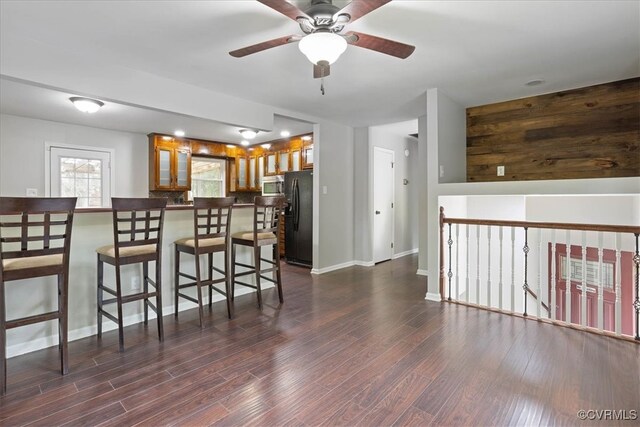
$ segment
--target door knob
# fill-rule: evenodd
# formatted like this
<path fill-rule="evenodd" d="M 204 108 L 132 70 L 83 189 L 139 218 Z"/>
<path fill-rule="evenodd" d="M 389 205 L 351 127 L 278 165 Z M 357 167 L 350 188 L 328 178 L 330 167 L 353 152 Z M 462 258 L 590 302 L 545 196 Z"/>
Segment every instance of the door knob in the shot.
<path fill-rule="evenodd" d="M 379 215 L 381 212 L 377 210 L 375 212 L 376 215 Z"/>

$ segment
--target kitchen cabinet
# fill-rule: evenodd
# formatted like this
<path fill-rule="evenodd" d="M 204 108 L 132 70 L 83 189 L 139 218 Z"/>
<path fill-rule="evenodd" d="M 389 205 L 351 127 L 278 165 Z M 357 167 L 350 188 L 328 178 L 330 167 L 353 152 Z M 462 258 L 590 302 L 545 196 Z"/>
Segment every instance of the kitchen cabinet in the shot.
<path fill-rule="evenodd" d="M 259 155 L 255 155 L 251 156 L 240 156 L 236 157 L 235 172 L 236 170 L 236 191 L 261 191 L 261 186 L 262 178 L 264 175 L 264 168 L 263 157 Z"/>
<path fill-rule="evenodd" d="M 291 166 L 290 170 L 293 171 L 300 171 L 302 168 L 302 151 L 299 149 L 294 149 L 296 150 L 291 150 L 290 155 L 291 162 Z"/>
<path fill-rule="evenodd" d="M 278 172 L 281 174 L 290 171 L 290 155 L 289 150 L 285 150 L 287 151 L 282 151 L 278 153 Z"/>
<path fill-rule="evenodd" d="M 312 169 L 314 164 L 314 162 L 313 158 L 314 152 L 313 145 L 309 145 L 304 147 L 302 153 L 302 168 L 305 169 Z"/>
<path fill-rule="evenodd" d="M 190 190 L 191 186 L 191 149 L 189 144 L 178 139 L 163 137 L 152 134 L 149 137 L 149 190 L 184 191 Z"/>
<path fill-rule="evenodd" d="M 265 175 L 275 175 L 278 173 L 277 166 L 277 157 L 276 153 L 268 153 L 266 156 L 266 160 Z"/>
<path fill-rule="evenodd" d="M 236 159 L 236 165 L 237 181 L 236 190 L 241 191 L 245 191 L 250 189 L 249 181 L 248 158 L 239 156 Z"/>

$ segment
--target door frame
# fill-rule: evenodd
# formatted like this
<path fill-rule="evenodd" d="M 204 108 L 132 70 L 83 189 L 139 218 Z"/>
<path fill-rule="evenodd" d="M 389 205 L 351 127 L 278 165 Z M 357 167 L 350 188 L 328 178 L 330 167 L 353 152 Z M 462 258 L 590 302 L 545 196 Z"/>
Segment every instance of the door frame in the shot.
<path fill-rule="evenodd" d="M 395 151 L 387 148 L 373 146 L 372 154 L 373 153 L 371 164 L 372 177 L 371 184 L 372 192 L 370 216 L 371 220 L 371 230 L 370 239 L 371 237 L 372 261 L 374 266 L 376 262 L 375 253 L 375 242 L 373 236 L 375 232 L 375 201 L 376 196 L 375 181 L 376 170 L 375 169 L 375 160 L 376 152 L 382 152 L 391 154 L 393 167 L 392 166 L 391 183 L 391 197 L 394 208 L 391 211 L 391 221 L 392 225 L 391 230 L 391 241 L 394 245 L 391 249 L 391 256 L 389 260 L 392 260 L 395 253 L 395 178 Z M 381 263 L 385 261 L 377 261 Z"/>

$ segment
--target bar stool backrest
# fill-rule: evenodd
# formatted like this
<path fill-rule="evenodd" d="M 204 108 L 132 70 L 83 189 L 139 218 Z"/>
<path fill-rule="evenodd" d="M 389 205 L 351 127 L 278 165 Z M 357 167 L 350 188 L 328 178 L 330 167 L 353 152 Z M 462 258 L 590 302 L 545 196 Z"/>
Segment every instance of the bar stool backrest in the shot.
<path fill-rule="evenodd" d="M 273 233 L 278 235 L 278 225 L 284 205 L 286 200 L 284 196 L 256 196 L 254 200 L 254 242 L 258 241 L 257 235 L 261 233 Z"/>
<path fill-rule="evenodd" d="M 162 234 L 164 218 L 164 214 L 167 202 L 167 198 L 112 198 L 113 221 L 114 233 L 114 245 L 115 257 L 119 258 L 119 252 L 121 248 L 128 247 L 142 246 L 152 244 L 156 245 L 156 252 L 160 258 L 162 243 Z"/>
<path fill-rule="evenodd" d="M 37 198 L 15 197 L 0 197 L 0 281 L 4 277 L 2 260 L 62 254 L 62 263 L 50 266 L 51 274 L 41 270 L 38 275 L 54 274 L 62 267 L 68 270 L 68 263 L 69 257 L 73 216 L 77 198 Z M 26 267 L 24 272 L 14 274 L 25 278 L 35 276 Z"/>
<path fill-rule="evenodd" d="M 194 200 L 194 228 L 195 250 L 199 248 L 200 240 L 223 237 L 225 240 L 225 247 L 228 247 L 230 238 L 229 228 L 231 220 L 232 208 L 235 201 L 234 197 L 201 198 L 197 197 Z"/>

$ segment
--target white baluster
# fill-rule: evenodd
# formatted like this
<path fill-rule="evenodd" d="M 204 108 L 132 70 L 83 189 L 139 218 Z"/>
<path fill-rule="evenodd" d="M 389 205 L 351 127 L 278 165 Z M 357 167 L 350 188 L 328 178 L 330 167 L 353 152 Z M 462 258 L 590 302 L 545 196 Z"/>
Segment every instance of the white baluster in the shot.
<path fill-rule="evenodd" d="M 465 228 L 466 232 L 466 276 L 465 284 L 466 288 L 465 296 L 465 300 L 468 304 L 469 301 L 470 285 L 470 277 L 469 273 L 470 267 L 470 235 L 469 231 L 470 225 L 466 224 Z"/>
<path fill-rule="evenodd" d="M 615 287 L 615 333 L 619 336 L 621 333 L 621 315 L 622 311 L 621 302 L 621 237 L 620 233 L 616 233 L 615 236 L 616 260 Z"/>
<path fill-rule="evenodd" d="M 597 326 L 599 330 L 604 330 L 604 301 L 603 266 L 603 233 L 599 231 L 598 236 L 598 271 L 598 290 L 597 313 Z"/>
<path fill-rule="evenodd" d="M 537 278 L 536 292 L 537 296 L 537 317 L 541 318 L 542 302 L 541 273 L 542 252 L 541 245 L 541 237 L 542 233 L 541 229 L 537 229 L 535 234 L 537 238 L 538 251 Z"/>
<path fill-rule="evenodd" d="M 476 303 L 480 306 L 480 225 L 476 225 L 476 249 L 477 261 L 476 265 L 477 269 L 476 288 Z"/>
<path fill-rule="evenodd" d="M 488 253 L 487 258 L 487 307 L 491 307 L 491 226 L 487 226 L 487 249 Z"/>
<path fill-rule="evenodd" d="M 503 289 L 502 291 L 503 283 L 502 279 L 503 271 L 503 228 L 501 225 L 499 228 L 499 282 L 498 286 L 499 294 L 499 299 L 498 306 L 501 311 L 503 308 Z"/>
<path fill-rule="evenodd" d="M 551 243 L 551 278 L 550 315 L 552 320 L 556 320 L 557 301 L 556 300 L 556 244 L 556 230 L 552 230 Z"/>
<path fill-rule="evenodd" d="M 582 237 L 581 247 L 582 261 L 582 278 L 581 282 L 582 286 L 581 293 L 581 324 L 583 327 L 587 325 L 587 294 L 588 290 L 587 285 L 587 273 L 586 250 L 587 252 L 586 243 L 586 231 L 582 231 L 581 235 Z"/>
<path fill-rule="evenodd" d="M 456 280 L 455 281 L 455 294 L 456 298 L 454 299 L 458 300 L 460 295 L 459 290 L 459 224 L 455 223 L 455 242 L 456 250 L 455 254 L 456 258 L 455 273 Z"/>
<path fill-rule="evenodd" d="M 571 234 L 569 230 L 566 233 L 566 270 L 565 293 L 565 320 L 567 323 L 571 323 Z"/>
<path fill-rule="evenodd" d="M 515 282 L 515 228 L 511 226 L 511 311 L 515 313 L 515 295 L 516 291 Z"/>

